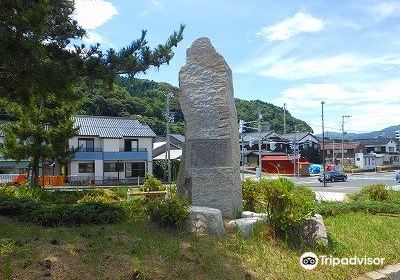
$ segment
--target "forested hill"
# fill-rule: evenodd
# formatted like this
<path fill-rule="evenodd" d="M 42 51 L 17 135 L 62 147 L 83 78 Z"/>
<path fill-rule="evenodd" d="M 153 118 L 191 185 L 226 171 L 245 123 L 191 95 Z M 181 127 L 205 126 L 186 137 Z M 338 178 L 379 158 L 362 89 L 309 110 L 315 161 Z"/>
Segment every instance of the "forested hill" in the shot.
<path fill-rule="evenodd" d="M 111 91 L 106 87 L 95 84 L 89 87 L 78 87 L 77 90 L 81 95 L 83 100 L 80 108 L 80 114 L 95 115 L 118 116 L 129 116 L 137 118 L 138 120 L 147 124 L 159 135 L 165 134 L 165 122 L 164 118 L 165 108 L 165 93 L 171 92 L 175 96 L 171 98 L 170 105 L 171 110 L 174 114 L 174 124 L 170 127 L 173 133 L 184 134 L 184 118 L 178 102 L 178 88 L 174 87 L 169 84 L 140 79 L 120 77 Z M 281 133 L 283 132 L 283 109 L 268 103 L 259 100 L 249 101 L 239 99 L 235 99 L 238 114 L 238 118 L 247 121 L 257 120 L 257 110 L 261 108 L 264 119 L 269 124 L 271 129 Z M 291 116 L 288 112 L 287 115 L 287 132 L 294 131 L 294 126 L 301 131 L 312 131 L 308 124 Z"/>

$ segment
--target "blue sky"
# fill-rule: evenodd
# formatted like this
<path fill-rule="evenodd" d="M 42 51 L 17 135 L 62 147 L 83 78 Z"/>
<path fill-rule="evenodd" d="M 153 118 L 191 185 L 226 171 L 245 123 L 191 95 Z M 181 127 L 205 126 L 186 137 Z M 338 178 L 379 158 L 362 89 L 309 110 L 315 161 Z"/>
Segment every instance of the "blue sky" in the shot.
<path fill-rule="evenodd" d="M 153 46 L 163 42 L 182 23 L 186 24 L 185 38 L 175 51 L 175 57 L 169 66 L 161 67 L 159 71 L 153 70 L 138 77 L 171 83 L 177 87 L 179 69 L 185 62 L 185 51 L 197 37 L 208 36 L 217 50 L 223 55 L 233 71 L 235 97 L 251 100 L 259 99 L 282 107 L 285 101 L 291 114 L 310 123 L 316 133 L 320 132 L 321 99 L 325 101 L 325 117 L 327 130 L 339 131 L 342 115 L 351 115 L 344 127 L 350 132 L 368 132 L 400 123 L 400 0 L 391 0 L 271 1 L 185 0 L 75 0 L 77 21 L 88 31 L 88 37 L 83 39 L 88 43 L 99 42 L 106 48 L 120 48 L 139 37 L 142 29 L 148 29 L 148 43 Z"/>

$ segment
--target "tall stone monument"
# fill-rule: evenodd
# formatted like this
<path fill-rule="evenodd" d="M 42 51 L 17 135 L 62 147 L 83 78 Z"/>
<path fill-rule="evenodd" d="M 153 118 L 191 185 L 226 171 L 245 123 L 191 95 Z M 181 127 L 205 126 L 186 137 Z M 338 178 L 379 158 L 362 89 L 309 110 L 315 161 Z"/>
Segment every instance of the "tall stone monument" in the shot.
<path fill-rule="evenodd" d="M 187 51 L 186 64 L 182 66 L 179 74 L 180 92 L 179 99 L 186 123 L 185 143 L 177 185 L 178 193 L 187 197 L 193 206 L 201 206 L 220 209 L 224 217 L 230 218 L 242 210 L 242 192 L 241 188 L 239 158 L 240 154 L 237 116 L 233 93 L 232 72 L 223 57 L 215 49 L 208 38 L 198 38 Z"/>

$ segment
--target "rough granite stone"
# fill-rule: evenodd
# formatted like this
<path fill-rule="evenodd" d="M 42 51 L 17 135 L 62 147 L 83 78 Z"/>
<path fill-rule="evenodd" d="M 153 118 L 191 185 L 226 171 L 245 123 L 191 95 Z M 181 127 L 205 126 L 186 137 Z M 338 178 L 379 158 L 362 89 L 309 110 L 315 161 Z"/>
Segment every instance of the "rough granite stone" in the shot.
<path fill-rule="evenodd" d="M 296 228 L 292 230 L 290 238 L 292 245 L 299 245 L 303 244 L 311 246 L 322 246 L 326 248 L 329 246 L 328 238 L 327 236 L 327 232 L 322 216 L 318 214 L 306 220 L 303 225 Z"/>
<path fill-rule="evenodd" d="M 307 220 L 304 226 L 304 233 L 306 234 L 305 239 L 310 245 L 321 245 L 327 248 L 329 244 L 328 240 L 327 231 L 324 223 L 323 218 L 320 214 L 316 214 L 311 218 Z"/>
<path fill-rule="evenodd" d="M 222 56 L 218 54 L 208 38 L 198 38 L 187 51 L 187 57 L 186 64 L 182 66 L 179 74 L 180 90 L 179 100 L 186 121 L 185 142 L 177 184 L 177 190 L 179 194 L 187 197 L 192 205 L 201 206 L 220 209 L 224 217 L 231 218 L 242 210 L 242 193 L 240 181 L 239 158 L 240 154 L 239 147 L 238 122 L 233 93 L 232 72 Z"/>
<path fill-rule="evenodd" d="M 190 231 L 196 233 L 206 233 L 216 235 L 223 235 L 225 232 L 221 211 L 218 209 L 216 209 L 205 207 L 190 206 L 188 212 L 189 210 L 189 217 L 187 223 L 187 225 Z"/>
<path fill-rule="evenodd" d="M 245 218 L 242 218 L 229 221 L 228 224 L 229 227 L 235 227 L 243 236 L 247 238 L 251 237 L 254 231 L 254 226 L 256 223 L 265 222 L 267 221 L 267 219 L 262 217 L 249 217 Z"/>
<path fill-rule="evenodd" d="M 246 218 L 257 217 L 262 218 L 267 220 L 268 219 L 268 215 L 264 213 L 258 213 L 250 211 L 243 211 L 242 214 L 242 218 Z"/>

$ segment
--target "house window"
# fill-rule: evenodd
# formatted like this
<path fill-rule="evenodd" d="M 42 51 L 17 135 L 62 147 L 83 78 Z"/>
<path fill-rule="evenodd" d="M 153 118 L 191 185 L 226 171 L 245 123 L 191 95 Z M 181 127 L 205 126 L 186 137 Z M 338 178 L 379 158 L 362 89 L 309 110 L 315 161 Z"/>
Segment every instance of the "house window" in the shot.
<path fill-rule="evenodd" d="M 87 152 L 93 152 L 94 150 L 94 139 L 92 138 L 79 138 L 78 141 L 78 146 L 81 148 L 80 151 Z"/>
<path fill-rule="evenodd" d="M 78 170 L 79 173 L 94 173 L 95 167 L 94 168 L 94 163 L 79 163 Z"/>
<path fill-rule="evenodd" d="M 135 177 L 144 177 L 145 175 L 146 170 L 146 166 L 145 162 L 129 162 L 125 164 L 125 176 L 126 178 Z"/>
<path fill-rule="evenodd" d="M 123 172 L 124 170 L 124 165 L 123 163 L 113 162 L 108 162 L 104 163 L 104 172 Z"/>
<path fill-rule="evenodd" d="M 394 150 L 395 152 L 394 147 L 389 147 L 389 152 L 394 152 Z"/>
<path fill-rule="evenodd" d="M 124 142 L 124 151 L 138 151 L 139 143 L 138 145 L 138 140 L 136 139 L 125 139 Z"/>

